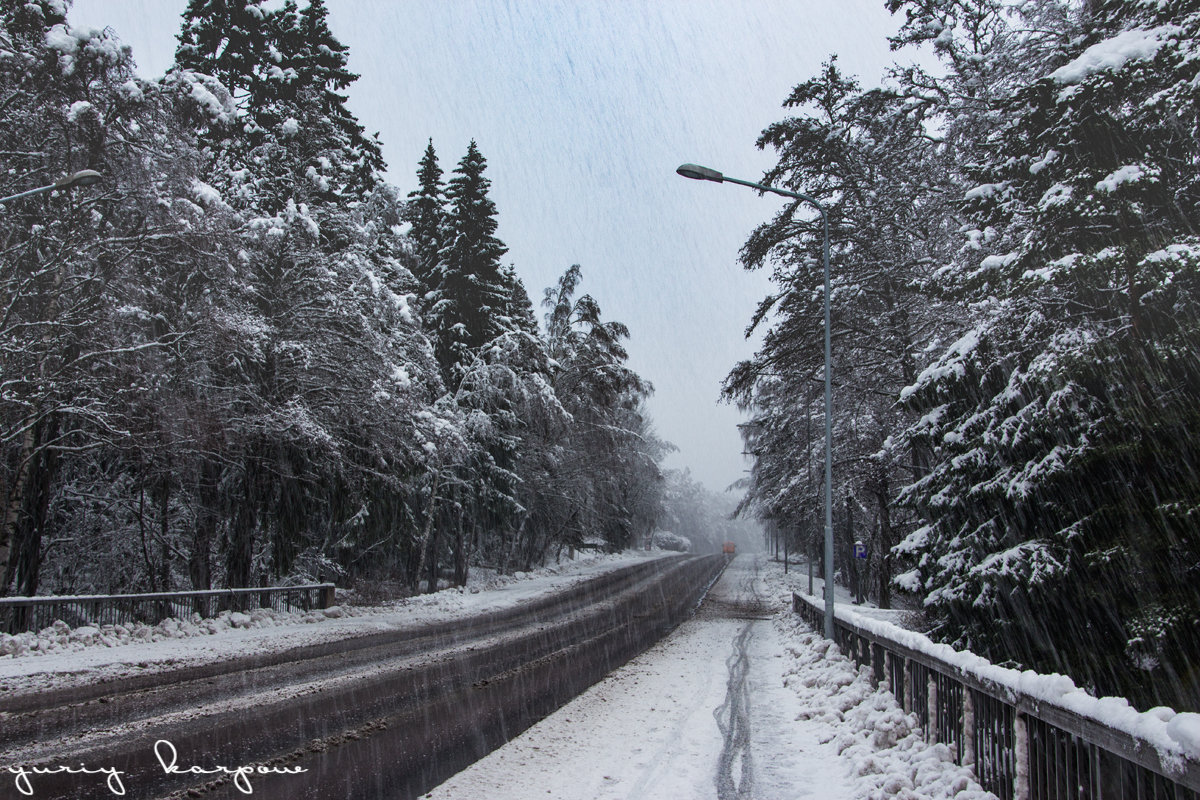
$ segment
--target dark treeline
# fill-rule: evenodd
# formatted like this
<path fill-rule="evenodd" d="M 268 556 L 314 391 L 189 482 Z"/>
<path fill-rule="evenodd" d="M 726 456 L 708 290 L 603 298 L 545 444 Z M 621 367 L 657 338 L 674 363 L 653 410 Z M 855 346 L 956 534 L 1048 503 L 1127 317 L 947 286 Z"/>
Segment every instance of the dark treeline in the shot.
<path fill-rule="evenodd" d="M 101 185 L 10 202 L 0 208 L 0 573 L 0 593 L 114 592 L 257 585 L 315 579 L 387 578 L 421 591 L 444 579 L 463 584 L 471 564 L 522 570 L 574 546 L 621 548 L 642 542 L 665 513 L 668 481 L 658 463 L 669 447 L 655 437 L 642 406 L 652 387 L 626 366 L 625 326 L 604 318 L 594 298 L 580 293 L 581 270 L 573 265 L 543 297 L 544 323 L 504 255 L 483 157 L 474 143 L 446 178 L 431 143 L 419 165 L 418 189 L 407 199 L 382 180 L 381 147 L 346 108 L 347 50 L 329 30 L 322 0 L 279 5 L 250 0 L 192 0 L 185 13 L 173 70 L 155 81 L 135 77 L 131 53 L 111 33 L 73 29 L 60 0 L 0 0 L 0 93 L 5 123 L 0 132 L 0 194 L 15 194 L 84 167 L 104 173 Z"/>
<path fill-rule="evenodd" d="M 903 21 L 893 48 L 922 47 L 938 56 L 937 71 L 897 66 L 883 89 L 864 90 L 831 59 L 819 74 L 797 85 L 785 105 L 796 113 L 766 129 L 758 143 L 780 155 L 765 180 L 815 196 L 829 208 L 832 243 L 836 565 L 843 581 L 865 578 L 884 607 L 895 590 L 916 596 L 936 637 L 1001 662 L 1066 673 L 1100 692 L 1122 694 L 1141 704 L 1200 705 L 1200 440 L 1197 435 L 1200 406 L 1200 114 L 1200 15 L 1194 2 L 935 0 L 886 0 Z M 795 203 L 755 231 L 741 253 L 746 268 L 771 267 L 777 288 L 752 322 L 766 329 L 763 348 L 727 378 L 726 395 L 753 412 L 743 436 L 756 458 L 746 505 L 793 539 L 793 546 L 821 557 L 824 434 L 821 230 L 811 210 Z M 854 539 L 870 545 L 865 563 L 850 558 Z"/>

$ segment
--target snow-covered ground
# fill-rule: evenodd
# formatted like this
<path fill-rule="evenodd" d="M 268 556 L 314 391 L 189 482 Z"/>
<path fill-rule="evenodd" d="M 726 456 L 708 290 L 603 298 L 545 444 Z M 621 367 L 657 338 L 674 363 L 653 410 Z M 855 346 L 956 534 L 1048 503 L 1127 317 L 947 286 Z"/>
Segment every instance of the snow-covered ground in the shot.
<path fill-rule="evenodd" d="M 503 747 L 433 790 L 427 797 L 436 800 L 553 798 L 557 799 L 688 798 L 811 798 L 823 800 L 878 798 L 981 800 L 994 797 L 980 788 L 969 771 L 955 765 L 945 745 L 926 745 L 916 730 L 916 717 L 900 710 L 889 692 L 872 688 L 868 676 L 790 613 L 790 581 L 761 555 L 737 557 L 695 616 L 663 641 Z"/>
<path fill-rule="evenodd" d="M 380 606 L 345 606 L 305 613 L 287 613 L 258 610 L 249 614 L 225 613 L 216 619 L 167 620 L 155 626 L 140 625 L 70 628 L 60 623 L 41 631 L 11 636 L 0 633 L 0 692 L 28 692 L 178 668 L 254 654 L 270 653 L 317 643 L 448 621 L 456 618 L 503 610 L 550 595 L 597 575 L 649 559 L 679 554 L 656 550 L 589 556 L 513 576 L 495 576 L 479 570 L 465 589 L 449 589 Z"/>

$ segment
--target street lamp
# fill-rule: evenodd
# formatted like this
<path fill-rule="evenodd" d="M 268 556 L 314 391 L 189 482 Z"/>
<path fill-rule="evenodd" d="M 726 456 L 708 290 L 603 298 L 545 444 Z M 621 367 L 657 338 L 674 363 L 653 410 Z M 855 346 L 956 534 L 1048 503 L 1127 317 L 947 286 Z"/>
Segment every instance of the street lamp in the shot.
<path fill-rule="evenodd" d="M 713 169 L 689 163 L 679 166 L 676 171 L 683 177 L 720 183 L 729 182 L 805 201 L 815 206 L 820 213 L 823 227 L 824 294 L 825 396 L 825 491 L 824 496 L 825 518 L 825 599 L 824 632 L 826 638 L 834 639 L 834 591 L 833 568 L 834 556 L 832 516 L 832 398 L 831 379 L 829 225 L 825 207 L 817 200 L 804 194 L 729 177 Z"/>
<path fill-rule="evenodd" d="M 92 185 L 102 180 L 104 176 L 96 170 L 84 169 L 61 177 L 53 183 L 48 185 L 9 196 L 0 198 L 0 204 L 54 190 L 66 190 L 78 187 Z"/>

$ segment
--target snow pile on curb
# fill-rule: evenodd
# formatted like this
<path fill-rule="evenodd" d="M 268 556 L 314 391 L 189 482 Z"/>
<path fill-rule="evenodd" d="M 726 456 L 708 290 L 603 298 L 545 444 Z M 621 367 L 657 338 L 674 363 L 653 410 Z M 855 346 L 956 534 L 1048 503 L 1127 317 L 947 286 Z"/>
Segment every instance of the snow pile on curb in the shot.
<path fill-rule="evenodd" d="M 828 741 L 832 741 L 840 757 L 848 761 L 857 796 L 874 800 L 996 800 L 994 795 L 981 788 L 970 769 L 956 764 L 951 750 L 944 744 L 928 744 L 923 740 L 916 715 L 904 712 L 885 688 L 872 687 L 869 668 L 860 668 L 841 654 L 836 645 L 793 621 L 777 621 L 787 642 L 787 652 L 794 660 L 785 672 L 785 684 L 797 694 L 806 708 L 799 719 L 819 723 L 829 728 Z"/>
<path fill-rule="evenodd" d="M 289 625 L 310 624 L 328 619 L 361 614 L 361 610 L 336 606 L 322 610 L 304 612 L 298 611 L 277 611 L 270 609 L 255 609 L 247 613 L 224 611 L 212 618 L 203 618 L 197 613 L 186 619 L 168 618 L 153 626 L 138 622 L 126 624 L 71 627 L 60 619 L 42 630 L 14 634 L 0 633 L 0 657 L 36 656 L 95 647 L 116 647 L 124 645 L 211 635 L 235 629 L 258 629 Z"/>
<path fill-rule="evenodd" d="M 922 634 L 904 629 L 886 621 L 872 618 L 843 606 L 835 610 L 837 618 L 874 635 L 938 659 L 955 671 L 990 683 L 1013 696 L 1024 695 L 1091 719 L 1102 725 L 1121 731 L 1153 747 L 1166 768 L 1181 772 L 1188 761 L 1200 761 L 1200 714 L 1188 712 L 1178 713 L 1168 707 L 1158 707 L 1140 713 L 1123 697 L 1098 698 L 1078 687 L 1070 677 L 1059 674 L 1042 674 L 1029 670 L 1022 671 L 1001 667 L 969 651 L 958 651 L 947 645 L 934 642 Z"/>

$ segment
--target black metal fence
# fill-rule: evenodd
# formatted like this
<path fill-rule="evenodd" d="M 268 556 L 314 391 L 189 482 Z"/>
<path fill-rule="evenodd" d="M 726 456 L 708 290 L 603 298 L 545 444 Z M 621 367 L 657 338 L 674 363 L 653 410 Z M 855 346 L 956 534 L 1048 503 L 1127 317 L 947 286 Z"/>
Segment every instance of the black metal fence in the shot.
<path fill-rule="evenodd" d="M 324 583 L 288 587 L 252 588 L 116 595 L 21 597 L 0 598 L 0 629 L 9 633 L 40 630 L 60 620 L 72 627 L 141 623 L 152 625 L 172 617 L 186 619 L 197 613 L 201 618 L 213 617 L 224 611 L 248 612 L 257 609 L 272 609 L 278 611 L 304 611 L 328 608 L 335 603 L 335 585 Z"/>
<path fill-rule="evenodd" d="M 1098 720 L 1034 698 L 963 671 L 950 664 L 838 618 L 835 622 L 835 639 L 843 653 L 860 665 L 870 665 L 875 683 L 885 682 L 905 710 L 918 716 L 926 740 L 948 744 L 960 765 L 970 766 L 983 787 L 1003 800 L 1200 800 L 1200 761 L 1164 764 L 1153 746 L 1123 731 L 1113 729 Z M 823 629 L 824 601 L 793 594 L 793 609 L 818 631 Z"/>

